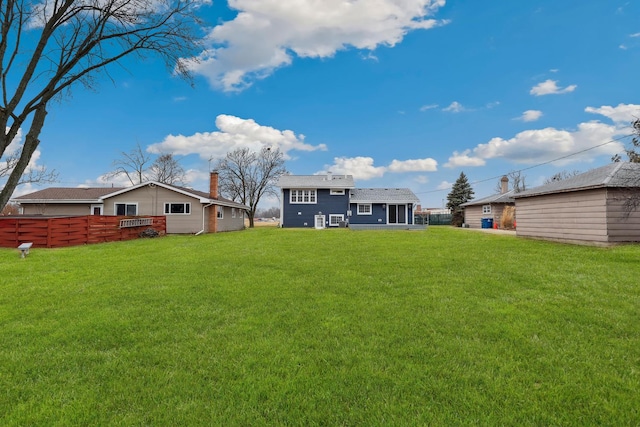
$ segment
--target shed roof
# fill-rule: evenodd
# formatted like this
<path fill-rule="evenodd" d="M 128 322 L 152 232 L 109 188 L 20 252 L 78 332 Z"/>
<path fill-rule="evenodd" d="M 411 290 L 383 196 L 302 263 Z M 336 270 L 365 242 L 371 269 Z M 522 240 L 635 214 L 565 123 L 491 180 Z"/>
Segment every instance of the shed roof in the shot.
<path fill-rule="evenodd" d="M 627 188 L 640 187 L 640 164 L 623 162 L 609 164 L 563 180 L 557 181 L 521 192 L 514 195 L 516 199 L 520 198 L 550 194 L 576 191 L 589 189 L 614 187 L 621 188 Z"/>
<path fill-rule="evenodd" d="M 514 189 L 505 193 L 496 194 L 479 199 L 472 200 L 462 204 L 459 206 L 463 207 L 479 205 L 496 204 L 500 204 L 515 203 L 514 194 Z"/>
<path fill-rule="evenodd" d="M 281 188 L 311 188 L 334 189 L 347 189 L 355 187 L 355 183 L 352 175 L 335 175 L 284 175 L 279 178 L 277 186 Z"/>
<path fill-rule="evenodd" d="M 359 188 L 351 190 L 351 197 L 350 201 L 356 203 L 420 203 L 419 199 L 409 188 Z"/>

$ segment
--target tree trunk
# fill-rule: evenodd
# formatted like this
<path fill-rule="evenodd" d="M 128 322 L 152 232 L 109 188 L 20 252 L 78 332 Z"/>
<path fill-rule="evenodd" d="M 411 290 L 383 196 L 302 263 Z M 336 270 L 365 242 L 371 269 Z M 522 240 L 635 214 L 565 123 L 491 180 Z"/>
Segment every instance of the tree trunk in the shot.
<path fill-rule="evenodd" d="M 30 161 L 33 154 L 40 143 L 39 136 L 43 127 L 47 113 L 45 104 L 44 103 L 36 109 L 30 129 L 26 136 L 25 140 L 19 160 L 10 175 L 0 193 L 0 211 L 4 208 L 10 199 Z"/>

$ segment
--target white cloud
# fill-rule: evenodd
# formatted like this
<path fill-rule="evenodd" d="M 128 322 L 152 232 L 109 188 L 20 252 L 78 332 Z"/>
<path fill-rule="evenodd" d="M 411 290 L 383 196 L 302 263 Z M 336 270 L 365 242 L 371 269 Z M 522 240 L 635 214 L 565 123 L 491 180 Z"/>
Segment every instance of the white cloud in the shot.
<path fill-rule="evenodd" d="M 598 108 L 590 107 L 585 108 L 585 111 L 589 113 L 600 114 L 610 119 L 615 123 L 627 125 L 632 121 L 640 117 L 640 105 L 634 104 L 620 104 L 616 107 L 608 106 L 602 106 Z"/>
<path fill-rule="evenodd" d="M 292 151 L 305 151 L 326 150 L 326 146 L 322 144 L 315 146 L 304 143 L 304 135 L 300 134 L 296 135 L 292 130 L 280 130 L 267 126 L 263 126 L 250 119 L 244 119 L 229 115 L 219 115 L 216 119 L 216 126 L 220 131 L 208 132 L 199 132 L 189 136 L 179 135 L 168 135 L 162 142 L 150 145 L 148 151 L 154 153 L 169 153 L 181 155 L 197 154 L 203 160 L 223 158 L 227 153 L 236 149 L 247 148 L 254 151 L 258 151 L 265 147 L 271 147 L 280 149 L 286 158 L 290 158 L 288 153 Z"/>
<path fill-rule="evenodd" d="M 634 33 L 629 35 L 629 37 L 635 38 L 636 37 L 640 37 L 640 32 L 636 33 Z"/>
<path fill-rule="evenodd" d="M 625 135 L 629 133 L 628 127 L 630 122 L 640 114 L 640 105 L 632 104 L 620 104 L 616 106 L 587 107 L 585 111 L 603 116 L 610 120 L 612 124 L 603 123 L 597 120 L 581 123 L 574 130 L 562 130 L 549 127 L 544 129 L 528 130 L 519 133 L 509 140 L 498 137 L 461 153 L 455 152 L 445 165 L 447 167 L 484 165 L 488 159 L 501 158 L 515 163 L 534 164 L 552 161 L 558 165 L 565 165 L 573 162 L 584 161 L 588 162 L 599 156 L 611 156 L 622 151 L 623 143 L 614 141 L 617 136 Z"/>
<path fill-rule="evenodd" d="M 542 111 L 536 110 L 528 110 L 524 112 L 523 113 L 523 114 L 517 119 L 522 121 L 527 122 L 537 121 L 543 115 Z"/>
<path fill-rule="evenodd" d="M 573 92 L 577 87 L 577 85 L 571 85 L 563 88 L 557 87 L 557 81 L 549 79 L 543 82 L 542 82 L 535 86 L 530 90 L 530 94 L 535 96 L 539 96 L 555 94 L 561 94 Z"/>
<path fill-rule="evenodd" d="M 420 175 L 415 178 L 415 182 L 416 182 L 423 185 L 428 183 L 429 182 L 429 178 L 427 176 L 423 175 Z"/>
<path fill-rule="evenodd" d="M 438 108 L 440 106 L 437 104 L 430 104 L 428 105 L 424 105 L 418 109 L 422 112 L 427 111 L 429 110 Z"/>
<path fill-rule="evenodd" d="M 451 183 L 447 181 L 442 181 L 437 187 L 438 190 L 444 190 L 449 189 L 453 187 L 453 183 Z"/>
<path fill-rule="evenodd" d="M 484 166 L 486 162 L 482 159 L 477 157 L 470 157 L 471 150 L 466 150 L 461 153 L 454 151 L 453 155 L 450 157 L 448 162 L 443 165 L 449 168 L 470 166 L 471 167 Z"/>
<path fill-rule="evenodd" d="M 453 101 L 448 107 L 444 108 L 443 107 L 443 111 L 455 113 L 466 111 L 466 110 L 463 105 L 456 101 Z"/>
<path fill-rule="evenodd" d="M 437 161 L 431 158 L 427 158 L 425 159 L 413 159 L 402 161 L 394 159 L 388 167 L 388 171 L 393 172 L 430 172 L 437 171 Z"/>
<path fill-rule="evenodd" d="M 194 72 L 205 76 L 214 87 L 227 91 L 238 91 L 249 87 L 254 80 L 268 77 L 278 68 L 291 64 L 294 57 L 321 58 L 332 57 L 336 52 L 350 47 L 372 51 L 381 45 L 392 47 L 401 42 L 408 32 L 420 29 L 428 29 L 449 23 L 428 18 L 444 5 L 446 0 L 377 0 L 373 3 L 369 0 L 296 0 L 295 5 L 281 0 L 236 0 L 228 4 L 238 12 L 236 17 L 213 28 L 208 35 L 209 48 L 201 53 L 195 62 L 186 61 Z"/>
<path fill-rule="evenodd" d="M 16 135 L 9 145 L 7 146 L 3 155 L 0 159 L 0 164 L 4 164 L 2 168 L 9 168 L 8 159 L 14 156 L 17 157 L 20 155 L 24 145 L 22 129 L 19 129 Z M 41 151 L 37 148 L 33 153 L 25 170 L 23 175 L 27 175 L 32 171 L 42 171 L 46 169 L 45 166 L 38 163 L 41 156 Z M 5 172 L 4 177 L 0 177 L 0 182 L 4 182 L 3 178 L 6 178 L 12 172 L 13 167 Z"/>
<path fill-rule="evenodd" d="M 374 166 L 374 159 L 370 157 L 355 157 L 351 158 L 341 157 L 336 157 L 334 160 L 334 164 L 330 166 L 325 166 L 325 169 L 330 171 L 335 174 L 352 175 L 355 179 L 366 180 L 383 176 L 386 168 Z"/>
<path fill-rule="evenodd" d="M 366 180 L 381 177 L 386 173 L 429 172 L 437 171 L 437 161 L 431 158 L 421 159 L 413 159 L 402 161 L 398 160 L 394 160 L 387 166 L 374 166 L 374 159 L 370 157 L 359 156 L 350 158 L 344 157 L 335 157 L 333 165 L 325 165 L 325 169 L 338 174 L 353 175 L 355 179 Z"/>

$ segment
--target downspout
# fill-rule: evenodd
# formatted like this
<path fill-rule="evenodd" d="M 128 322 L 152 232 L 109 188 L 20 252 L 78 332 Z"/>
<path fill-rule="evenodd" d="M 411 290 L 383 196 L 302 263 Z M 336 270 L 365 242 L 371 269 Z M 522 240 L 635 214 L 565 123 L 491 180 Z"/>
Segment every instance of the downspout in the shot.
<path fill-rule="evenodd" d="M 210 203 L 210 204 L 203 206 L 202 217 L 202 229 L 195 234 L 197 236 L 204 233 L 205 231 L 205 209 L 211 206 L 215 204 L 214 203 Z"/>

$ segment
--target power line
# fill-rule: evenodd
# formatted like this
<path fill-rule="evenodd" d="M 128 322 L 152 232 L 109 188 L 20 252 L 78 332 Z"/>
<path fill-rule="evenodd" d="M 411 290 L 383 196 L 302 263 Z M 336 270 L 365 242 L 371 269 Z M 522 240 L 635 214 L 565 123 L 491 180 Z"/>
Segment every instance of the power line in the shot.
<path fill-rule="evenodd" d="M 518 173 L 555 162 L 561 160 L 595 149 L 611 143 L 617 142 L 625 138 L 632 136 L 634 134 L 629 134 L 615 138 L 603 143 L 566 155 L 550 160 L 517 170 L 511 172 Z M 475 181 L 470 183 L 472 185 L 494 180 L 501 178 L 504 174 L 499 175 Z M 426 194 L 433 193 L 450 190 L 452 186 L 446 188 L 414 193 L 417 194 Z"/>

